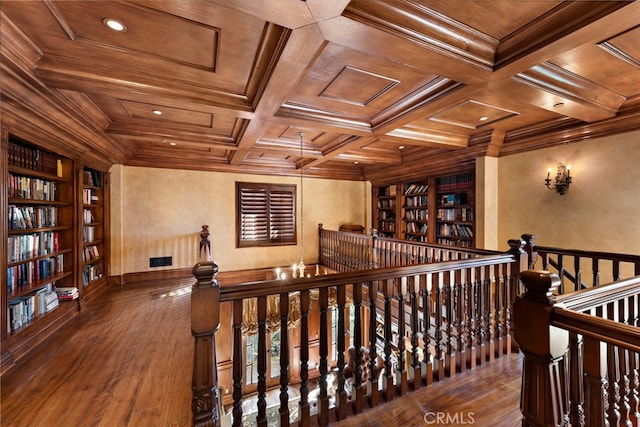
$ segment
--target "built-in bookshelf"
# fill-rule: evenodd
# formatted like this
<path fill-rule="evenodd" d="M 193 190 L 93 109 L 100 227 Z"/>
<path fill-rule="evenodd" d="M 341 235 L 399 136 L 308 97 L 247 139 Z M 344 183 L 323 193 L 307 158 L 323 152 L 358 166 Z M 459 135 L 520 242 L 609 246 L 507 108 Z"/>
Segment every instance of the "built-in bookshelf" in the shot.
<path fill-rule="evenodd" d="M 49 324 L 69 310 L 68 304 L 64 310 L 55 290 L 60 287 L 75 288 L 75 278 L 74 183 L 75 162 L 71 160 L 10 137 L 6 143 L 7 173 L 6 180 L 7 226 L 7 244 L 5 301 L 6 305 L 3 315 L 3 336 L 17 342 L 20 336 L 31 328 Z"/>
<path fill-rule="evenodd" d="M 84 303 L 106 287 L 108 272 L 108 195 L 108 174 L 84 165 L 81 160 L 62 155 L 50 149 L 15 136 L 4 128 L 1 140 L 2 169 L 5 175 L 0 185 L 2 198 L 0 198 L 2 235 L 6 237 L 6 255 L 0 258 L 0 268 L 6 276 L 1 294 L 0 367 L 2 372 L 16 360 L 24 356 L 45 339 L 77 315 Z"/>
<path fill-rule="evenodd" d="M 105 218 L 104 201 L 104 181 L 105 177 L 103 173 L 85 166 L 82 171 L 82 222 L 83 226 L 81 260 L 82 269 L 81 274 L 82 284 L 84 288 L 94 287 L 103 282 L 105 278 L 105 239 L 105 231 L 104 222 Z"/>
<path fill-rule="evenodd" d="M 398 204 L 397 201 L 397 187 L 394 183 L 394 185 L 383 186 L 377 187 L 375 196 L 376 214 L 377 223 L 375 227 L 378 231 L 378 235 L 392 238 L 396 237 L 398 212 L 397 211 Z"/>
<path fill-rule="evenodd" d="M 403 183 L 403 214 L 402 218 L 404 239 L 412 241 L 428 242 L 429 220 L 429 183 L 426 181 L 422 182 Z"/>
<path fill-rule="evenodd" d="M 436 185 L 437 214 L 436 219 L 436 235 L 437 243 L 466 247 L 474 247 L 474 184 L 473 173 L 469 173 L 437 178 Z"/>
<path fill-rule="evenodd" d="M 469 247 L 475 247 L 474 175 L 472 171 L 449 176 L 430 177 L 396 185 L 373 186 L 374 210 L 372 217 L 376 220 L 379 235 L 420 242 Z"/>

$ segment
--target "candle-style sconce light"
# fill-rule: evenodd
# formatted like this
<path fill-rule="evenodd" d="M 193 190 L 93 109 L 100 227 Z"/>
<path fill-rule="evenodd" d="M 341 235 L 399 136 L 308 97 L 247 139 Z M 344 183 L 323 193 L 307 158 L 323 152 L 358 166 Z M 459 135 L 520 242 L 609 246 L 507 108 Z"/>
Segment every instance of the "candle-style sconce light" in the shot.
<path fill-rule="evenodd" d="M 551 176 L 552 168 L 547 169 L 547 176 L 545 180 L 545 184 L 548 189 L 555 190 L 558 194 L 562 195 L 566 194 L 572 181 L 572 178 L 570 174 L 571 166 L 569 165 L 565 165 L 559 161 L 557 168 L 557 174 L 553 180 L 553 185 Z"/>

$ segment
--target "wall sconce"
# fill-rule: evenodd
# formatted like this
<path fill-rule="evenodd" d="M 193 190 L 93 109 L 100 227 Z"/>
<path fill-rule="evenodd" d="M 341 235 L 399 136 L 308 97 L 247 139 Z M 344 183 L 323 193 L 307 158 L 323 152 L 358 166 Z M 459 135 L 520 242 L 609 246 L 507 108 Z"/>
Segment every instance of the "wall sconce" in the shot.
<path fill-rule="evenodd" d="M 563 195 L 567 192 L 572 181 L 570 174 L 571 165 L 565 166 L 563 163 L 559 162 L 557 168 L 557 173 L 555 177 L 553 185 L 551 185 L 551 179 L 550 175 L 553 168 L 549 168 L 547 171 L 547 177 L 545 180 L 545 184 L 548 189 L 555 189 L 558 194 Z"/>

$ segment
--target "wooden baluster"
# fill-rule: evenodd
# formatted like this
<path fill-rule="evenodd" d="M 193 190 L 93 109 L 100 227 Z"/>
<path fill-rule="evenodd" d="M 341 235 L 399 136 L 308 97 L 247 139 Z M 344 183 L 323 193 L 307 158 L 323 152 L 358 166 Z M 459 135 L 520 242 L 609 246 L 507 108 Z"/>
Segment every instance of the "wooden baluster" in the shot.
<path fill-rule="evenodd" d="M 454 272 L 454 279 L 456 295 L 455 302 L 456 311 L 455 318 L 456 318 L 455 327 L 457 335 L 457 348 L 455 356 L 456 356 L 456 364 L 458 371 L 462 373 L 466 370 L 466 346 L 467 340 L 465 315 L 466 291 L 466 284 L 462 281 L 463 274 L 462 270 L 459 269 Z"/>
<path fill-rule="evenodd" d="M 443 273 L 438 273 L 433 276 L 435 291 L 435 299 L 434 303 L 435 307 L 435 333 L 436 341 L 435 348 L 436 352 L 434 360 L 434 369 L 438 380 L 441 381 L 445 378 L 445 367 L 446 337 L 446 332 L 443 326 L 443 307 L 445 303 L 443 295 L 443 286 L 445 286 L 442 280 Z"/>
<path fill-rule="evenodd" d="M 493 266 L 495 290 L 494 307 L 493 313 L 494 313 L 493 325 L 494 335 L 494 353 L 495 358 L 499 358 L 501 355 L 503 347 L 503 314 L 504 316 L 502 301 L 504 292 L 503 289 L 504 280 L 500 273 L 500 265 L 497 264 Z"/>
<path fill-rule="evenodd" d="M 600 272 L 599 269 L 599 259 L 595 258 L 592 258 L 592 265 L 593 279 L 592 286 L 595 287 L 599 285 Z"/>
<path fill-rule="evenodd" d="M 618 385 L 620 392 L 620 403 L 621 425 L 627 426 L 631 427 L 630 414 L 631 408 L 630 404 L 631 398 L 630 373 L 629 352 L 625 349 L 619 346 L 618 351 L 618 358 L 617 362 L 619 367 L 619 372 Z M 627 323 L 628 309 L 626 299 L 622 298 L 617 301 L 618 305 L 618 322 L 623 323 Z"/>
<path fill-rule="evenodd" d="M 218 281 L 214 278 L 218 272 L 218 267 L 213 261 L 198 262 L 192 269 L 197 283 L 193 285 L 191 297 L 191 328 L 195 342 L 192 383 L 192 425 L 197 426 L 212 426 L 216 427 L 220 425 L 219 398 L 215 335 L 220 325 L 220 294 Z"/>
<path fill-rule="evenodd" d="M 336 402 L 336 416 L 339 421 L 347 417 L 347 394 L 345 390 L 345 377 L 344 373 L 345 361 L 345 315 L 346 293 L 346 285 L 342 285 L 337 288 L 336 304 L 337 316 L 338 325 L 337 323 L 337 379 Z"/>
<path fill-rule="evenodd" d="M 467 324 L 468 330 L 467 337 L 468 335 L 468 361 L 469 369 L 475 369 L 477 356 L 476 339 L 478 309 L 477 304 L 477 295 L 476 270 L 475 268 L 466 268 L 466 280 L 468 288 L 468 293 L 467 316 L 468 320 Z"/>
<path fill-rule="evenodd" d="M 504 348 L 504 352 L 507 356 L 511 354 L 513 344 L 511 334 L 511 313 L 512 295 L 516 295 L 514 290 L 516 285 L 513 282 L 512 270 L 513 264 L 505 264 L 503 267 L 503 276 L 505 281 L 504 286 L 505 286 L 504 299 L 504 335 L 505 341 Z"/>
<path fill-rule="evenodd" d="M 409 278 L 409 288 L 411 303 L 411 316 L 410 320 L 411 330 L 411 368 L 409 371 L 409 381 L 413 390 L 418 390 L 422 384 L 420 359 L 419 358 L 419 306 L 420 276 L 414 276 Z"/>
<path fill-rule="evenodd" d="M 638 353 L 634 352 L 629 352 L 629 375 L 631 391 L 630 400 L 630 405 L 631 417 L 634 425 L 640 425 L 640 367 L 638 357 Z M 627 324 L 638 327 L 638 304 L 640 303 L 640 299 L 638 295 L 633 295 L 629 297 L 628 304 L 629 309 L 627 319 Z"/>
<path fill-rule="evenodd" d="M 267 359 L 266 319 L 267 311 L 267 296 L 259 296 L 257 300 L 258 332 L 258 380 L 257 389 L 258 393 L 257 406 L 258 412 L 256 420 L 258 427 L 267 427 L 266 406 L 266 392 L 267 388 L 266 381 Z"/>
<path fill-rule="evenodd" d="M 486 276 L 485 291 L 486 305 L 485 303 L 486 311 L 486 343 L 488 344 L 487 353 L 487 359 L 490 363 L 494 360 L 495 352 L 495 331 L 494 327 L 495 317 L 495 312 L 494 308 L 495 304 L 495 295 L 494 291 L 495 277 L 492 276 L 492 270 L 491 266 L 486 266 L 485 269 Z"/>
<path fill-rule="evenodd" d="M 398 299 L 398 364 L 396 368 L 396 382 L 399 394 L 404 396 L 408 391 L 408 376 L 406 366 L 406 346 L 405 341 L 406 317 L 405 313 L 406 307 L 405 302 L 405 298 L 407 290 L 407 277 L 405 275 L 399 279 L 397 301 Z"/>
<path fill-rule="evenodd" d="M 533 270 L 537 261 L 538 255 L 535 245 L 535 235 L 531 234 L 522 234 L 520 239 L 514 239 L 522 242 L 520 246 L 527 255 L 527 262 L 522 271 L 524 271 L 527 269 Z M 547 268 L 543 266 L 543 270 Z M 513 246 L 510 244 L 511 248 Z"/>
<path fill-rule="evenodd" d="M 309 318 L 310 290 L 300 290 L 300 312 L 301 316 L 300 325 L 300 376 L 301 380 L 300 389 L 300 426 L 306 427 L 310 425 L 310 407 L 308 399 L 309 390 L 308 379 L 309 344 Z"/>
<path fill-rule="evenodd" d="M 483 279 L 481 287 L 482 287 L 482 292 L 481 296 L 482 300 L 482 346 L 480 350 L 480 356 L 482 359 L 482 363 L 493 359 L 493 337 L 491 323 L 492 318 L 491 314 L 492 306 L 493 308 L 491 293 L 491 270 L 489 266 L 482 267 L 482 275 Z"/>
<path fill-rule="evenodd" d="M 392 350 L 391 346 L 392 340 L 392 325 L 391 302 L 393 291 L 393 279 L 388 279 L 383 281 L 382 288 L 384 300 L 384 332 L 385 342 L 384 346 L 385 358 L 384 367 L 385 373 L 383 379 L 383 389 L 386 402 L 387 401 L 392 401 L 395 393 L 393 381 L 394 381 L 391 357 Z"/>
<path fill-rule="evenodd" d="M 361 318 L 362 302 L 362 296 L 363 288 L 362 283 L 354 283 L 352 287 L 354 312 L 354 343 L 355 351 L 354 388 L 352 392 L 353 406 L 354 413 L 358 414 L 362 412 L 364 408 L 365 393 L 366 391 L 365 387 L 362 381 L 362 354 L 361 350 L 362 346 L 362 322 Z"/>
<path fill-rule="evenodd" d="M 540 255 L 542 259 L 542 269 L 546 271 L 548 271 L 549 261 L 549 254 L 547 253 L 540 253 Z"/>
<path fill-rule="evenodd" d="M 559 254 L 557 255 L 558 259 L 557 263 L 558 265 L 558 277 L 559 275 L 561 281 L 560 285 L 558 289 L 559 294 L 561 295 L 565 293 L 565 279 L 566 271 L 564 267 L 564 256 L 563 254 Z"/>
<path fill-rule="evenodd" d="M 423 306 L 423 359 L 420 371 L 425 373 L 424 378 L 425 383 L 427 386 L 433 383 L 433 367 L 431 359 L 432 354 L 431 343 L 431 311 L 432 303 L 431 301 L 432 295 L 431 291 L 432 287 L 432 274 L 428 273 L 426 277 L 422 277 L 420 283 L 422 296 Z"/>
<path fill-rule="evenodd" d="M 612 260 L 613 265 L 612 266 L 612 270 L 613 276 L 612 280 L 615 282 L 620 280 L 620 261 L 618 260 Z"/>
<path fill-rule="evenodd" d="M 380 398 L 378 379 L 379 375 L 377 348 L 377 334 L 376 330 L 377 318 L 377 310 L 378 282 L 374 281 L 368 284 L 369 290 L 368 294 L 369 300 L 369 341 L 370 365 L 369 370 L 371 374 L 368 388 L 369 406 L 373 408 L 378 405 Z"/>
<path fill-rule="evenodd" d="M 454 289 L 454 285 L 451 271 L 446 271 L 443 273 L 444 281 L 443 287 L 444 289 L 444 301 L 445 306 L 444 308 L 446 320 L 445 331 L 446 335 L 445 348 L 445 368 L 447 375 L 452 377 L 455 376 L 456 370 L 456 359 L 453 332 L 453 323 L 455 320 L 455 307 L 453 297 Z"/>
<path fill-rule="evenodd" d="M 328 360 L 328 344 L 329 340 L 328 333 L 328 287 L 322 287 L 319 291 L 320 325 L 319 350 L 319 362 L 320 378 L 319 385 L 320 391 L 317 404 L 318 410 L 318 424 L 321 426 L 327 426 L 329 423 L 329 402 L 327 388 Z"/>
<path fill-rule="evenodd" d="M 574 273 L 575 283 L 574 290 L 576 291 L 582 289 L 582 279 L 581 258 L 578 256 L 574 256 Z"/>
<path fill-rule="evenodd" d="M 608 424 L 612 426 L 618 426 L 620 421 L 620 408 L 619 404 L 620 398 L 620 391 L 618 381 L 619 377 L 618 354 L 618 348 L 610 344 L 606 344 L 607 354 L 607 373 L 608 385 L 607 389 L 608 403 L 608 408 L 606 413 Z"/>
<path fill-rule="evenodd" d="M 583 353 L 585 392 L 584 407 L 586 426 L 591 427 L 595 427 L 610 426 L 605 416 L 607 404 L 607 382 L 603 375 L 602 369 L 603 361 L 601 350 L 601 344 L 599 340 L 584 336 Z"/>
<path fill-rule="evenodd" d="M 486 314 L 485 306 L 486 302 L 485 295 L 485 269 L 482 267 L 478 267 L 476 271 L 477 284 L 476 288 L 477 292 L 477 311 L 476 315 L 477 321 L 477 331 L 476 335 L 478 343 L 477 360 L 479 366 L 486 361 L 486 326 L 485 328 L 486 321 L 485 312 Z"/>
<path fill-rule="evenodd" d="M 583 376 L 584 374 L 582 345 L 576 333 L 570 331 L 569 336 L 569 370 L 570 374 L 568 380 L 570 389 L 569 390 L 569 419 L 572 427 L 580 427 L 585 425 L 584 402 L 584 387 Z"/>
<path fill-rule="evenodd" d="M 284 292 L 279 295 L 280 325 L 280 352 L 279 356 L 280 360 L 280 407 L 279 411 L 280 419 L 280 426 L 288 426 L 290 413 L 288 404 L 289 400 L 288 390 L 289 370 L 289 345 L 288 334 L 289 312 L 289 296 L 288 292 Z"/>
<path fill-rule="evenodd" d="M 244 352 L 242 330 L 243 304 L 243 300 L 233 300 L 233 369 L 232 373 L 233 379 L 233 427 L 242 427 L 242 418 L 243 412 L 242 408 L 243 390 L 243 374 L 245 365 L 243 356 Z"/>
<path fill-rule="evenodd" d="M 568 348 L 568 333 L 559 329 L 553 330 L 550 326 L 552 315 L 551 307 L 556 303 L 555 291 L 561 282 L 557 275 L 539 271 L 524 271 L 520 276 L 527 289 L 524 295 L 515 299 L 514 306 L 514 316 L 515 338 L 518 342 L 524 355 L 522 374 L 521 411 L 523 415 L 522 426 L 563 426 L 567 424 L 567 391 L 562 381 L 567 376 L 564 358 Z"/>

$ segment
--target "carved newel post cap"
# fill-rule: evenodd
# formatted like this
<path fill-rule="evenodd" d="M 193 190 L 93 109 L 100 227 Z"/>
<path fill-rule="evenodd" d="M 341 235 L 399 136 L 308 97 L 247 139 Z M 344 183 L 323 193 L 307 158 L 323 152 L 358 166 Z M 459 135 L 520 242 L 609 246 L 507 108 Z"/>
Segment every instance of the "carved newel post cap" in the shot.
<path fill-rule="evenodd" d="M 215 262 L 211 261 L 202 261 L 204 262 L 199 262 L 195 264 L 192 270 L 193 275 L 195 276 L 198 281 L 206 280 L 208 279 L 212 279 L 217 275 L 219 270 L 218 266 Z"/>
<path fill-rule="evenodd" d="M 523 249 L 525 245 L 525 241 L 521 239 L 508 239 L 508 244 L 510 248 L 510 252 L 515 253 L 523 252 Z"/>
<path fill-rule="evenodd" d="M 557 290 L 560 284 L 560 279 L 556 274 L 543 270 L 529 270 L 521 273 L 520 278 L 526 288 L 524 299 L 548 305 L 553 305 L 556 301 Z"/>

